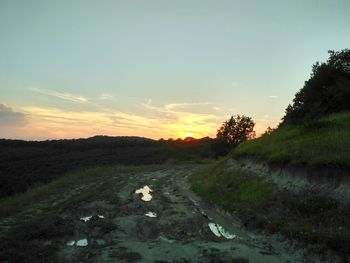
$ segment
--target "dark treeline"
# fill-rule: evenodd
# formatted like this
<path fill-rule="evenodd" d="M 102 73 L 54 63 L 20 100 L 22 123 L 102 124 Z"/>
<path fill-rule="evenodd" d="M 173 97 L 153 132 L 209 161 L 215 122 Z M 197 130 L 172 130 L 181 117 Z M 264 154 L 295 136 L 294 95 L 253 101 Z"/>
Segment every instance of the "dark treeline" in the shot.
<path fill-rule="evenodd" d="M 208 138 L 196 139 L 191 138 L 174 140 L 155 140 L 137 137 L 118 137 L 96 136 L 88 139 L 56 140 L 42 141 L 28 141 L 0 139 L 0 197 L 8 196 L 28 190 L 33 185 L 46 183 L 56 178 L 66 172 L 77 168 L 117 164 L 132 165 L 162 164 L 172 160 L 193 160 L 201 158 L 210 158 L 214 156 L 211 150 L 211 143 L 212 139 Z"/>
<path fill-rule="evenodd" d="M 283 117 L 281 125 L 297 125 L 310 122 L 316 119 L 330 114 L 339 112 L 350 111 L 350 49 L 345 49 L 340 51 L 329 51 L 329 57 L 327 61 L 322 63 L 318 62 L 313 65 L 312 72 L 310 78 L 305 82 L 304 87 L 297 92 L 293 100 L 293 103 L 287 107 L 285 116 Z"/>

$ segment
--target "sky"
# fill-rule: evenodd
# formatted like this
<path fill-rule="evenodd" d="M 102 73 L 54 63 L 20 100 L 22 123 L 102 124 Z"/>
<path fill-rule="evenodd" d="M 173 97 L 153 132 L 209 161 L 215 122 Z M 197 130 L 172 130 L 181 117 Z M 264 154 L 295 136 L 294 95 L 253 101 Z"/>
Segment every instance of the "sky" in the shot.
<path fill-rule="evenodd" d="M 327 50 L 339 50 L 350 47 L 350 1 L 346 0 L 264 0 L 230 0 L 176 0 L 172 1 L 162 0 L 81 0 L 33 0 L 29 1 L 1 0 L 0 5 L 0 138 L 35 140 L 90 137 L 96 135 L 124 136 L 128 135 L 155 138 L 214 137 L 219 126 L 232 115 L 240 114 L 252 117 L 256 124 L 255 129 L 259 135 L 269 126 L 276 127 L 283 116 L 285 109 L 310 75 L 312 66 L 317 61 L 325 61 L 328 56 Z"/>

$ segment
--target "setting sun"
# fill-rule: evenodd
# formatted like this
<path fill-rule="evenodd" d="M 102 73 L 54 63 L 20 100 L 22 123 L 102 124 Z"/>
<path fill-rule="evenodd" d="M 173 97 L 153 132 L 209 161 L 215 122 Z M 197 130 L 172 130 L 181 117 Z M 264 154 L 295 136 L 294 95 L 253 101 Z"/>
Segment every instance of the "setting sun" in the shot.
<path fill-rule="evenodd" d="M 194 134 L 192 132 L 189 132 L 185 133 L 182 137 L 184 138 L 191 137 L 195 138 Z"/>

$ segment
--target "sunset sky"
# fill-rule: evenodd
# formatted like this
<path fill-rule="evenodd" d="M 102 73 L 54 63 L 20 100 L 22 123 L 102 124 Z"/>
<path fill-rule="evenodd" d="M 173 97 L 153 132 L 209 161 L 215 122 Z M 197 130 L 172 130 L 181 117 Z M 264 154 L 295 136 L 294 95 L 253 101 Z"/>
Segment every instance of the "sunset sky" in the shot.
<path fill-rule="evenodd" d="M 4 0 L 0 2 L 0 138 L 15 138 L 31 140 L 90 137 L 96 135 L 132 135 L 154 138 L 215 136 L 217 128 L 231 115 L 240 114 L 251 116 L 256 123 L 256 130 L 259 134 L 269 126 L 276 126 L 284 114 L 284 110 L 310 75 L 312 63 L 326 60 L 330 49 L 338 50 L 350 47 L 350 1 L 295 0 L 237 1 L 145 0 L 139 1 L 77 0 L 32 0 L 28 1 Z"/>

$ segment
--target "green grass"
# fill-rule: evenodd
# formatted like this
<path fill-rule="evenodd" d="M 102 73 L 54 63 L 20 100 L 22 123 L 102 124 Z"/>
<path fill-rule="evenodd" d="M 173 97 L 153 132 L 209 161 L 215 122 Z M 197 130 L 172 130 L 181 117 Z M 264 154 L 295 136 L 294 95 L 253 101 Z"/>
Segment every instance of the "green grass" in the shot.
<path fill-rule="evenodd" d="M 319 165 L 329 165 L 344 168 L 350 168 L 350 112 L 345 112 L 331 115 L 316 121 L 297 127 L 284 127 L 275 131 L 270 135 L 264 136 L 254 140 L 245 142 L 238 146 L 232 153 L 234 157 L 242 157 L 251 156 L 271 162 L 288 162 L 296 164 Z"/>
<path fill-rule="evenodd" d="M 249 205 L 251 207 L 259 207 L 264 204 L 275 199 L 275 195 L 270 185 L 257 178 L 247 176 L 242 174 L 237 170 L 228 170 L 225 166 L 226 159 L 223 159 L 208 166 L 190 177 L 190 181 L 192 186 L 192 189 L 205 199 L 225 209 L 232 210 L 239 209 L 243 206 Z"/>
<path fill-rule="evenodd" d="M 339 203 L 331 198 L 323 196 L 316 192 L 306 190 L 296 194 L 286 191 L 278 190 L 278 188 L 264 181 L 260 178 L 245 174 L 239 167 L 231 168 L 227 158 L 226 158 L 209 165 L 203 169 L 192 175 L 189 179 L 193 190 L 204 199 L 209 202 L 235 214 L 240 218 L 243 224 L 249 228 L 261 230 L 271 233 L 280 233 L 287 237 L 299 240 L 308 244 L 313 244 L 320 252 L 325 249 L 332 249 L 341 255 L 347 255 L 350 251 L 350 207 Z"/>

